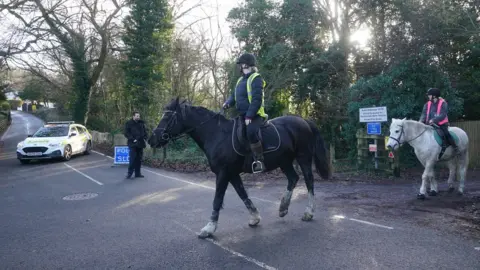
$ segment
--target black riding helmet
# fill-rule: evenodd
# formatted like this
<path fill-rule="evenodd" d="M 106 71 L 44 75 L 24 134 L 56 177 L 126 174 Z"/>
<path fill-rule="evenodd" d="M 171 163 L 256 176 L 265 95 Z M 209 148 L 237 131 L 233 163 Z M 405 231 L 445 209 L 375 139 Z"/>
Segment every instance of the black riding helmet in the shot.
<path fill-rule="evenodd" d="M 441 93 L 439 89 L 437 88 L 431 88 L 427 91 L 427 95 L 431 95 L 438 98 L 439 96 L 440 98 Z"/>
<path fill-rule="evenodd" d="M 254 55 L 249 53 L 244 53 L 238 58 L 237 63 L 238 64 L 245 64 L 251 67 L 256 66 L 256 59 Z"/>

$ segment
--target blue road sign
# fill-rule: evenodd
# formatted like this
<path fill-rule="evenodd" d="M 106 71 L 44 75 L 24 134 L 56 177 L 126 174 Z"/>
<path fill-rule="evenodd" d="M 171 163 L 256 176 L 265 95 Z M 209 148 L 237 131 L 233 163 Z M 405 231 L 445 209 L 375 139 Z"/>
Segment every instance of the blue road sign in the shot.
<path fill-rule="evenodd" d="M 115 146 L 114 149 L 114 164 L 118 165 L 119 164 L 129 164 L 129 150 L 128 146 Z"/>
<path fill-rule="evenodd" d="M 370 135 L 381 135 L 381 123 L 375 122 L 370 122 L 368 123 L 367 124 L 367 134 Z"/>

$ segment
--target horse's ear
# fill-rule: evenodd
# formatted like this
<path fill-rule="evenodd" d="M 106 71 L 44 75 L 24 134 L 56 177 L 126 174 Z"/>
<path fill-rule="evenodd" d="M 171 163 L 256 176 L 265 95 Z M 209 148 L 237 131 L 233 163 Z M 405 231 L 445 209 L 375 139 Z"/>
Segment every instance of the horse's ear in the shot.
<path fill-rule="evenodd" d="M 402 119 L 402 121 L 404 121 L 408 118 L 404 117 L 406 118 Z"/>
<path fill-rule="evenodd" d="M 175 100 L 175 105 L 178 105 L 179 103 L 179 96 L 177 96 Z"/>

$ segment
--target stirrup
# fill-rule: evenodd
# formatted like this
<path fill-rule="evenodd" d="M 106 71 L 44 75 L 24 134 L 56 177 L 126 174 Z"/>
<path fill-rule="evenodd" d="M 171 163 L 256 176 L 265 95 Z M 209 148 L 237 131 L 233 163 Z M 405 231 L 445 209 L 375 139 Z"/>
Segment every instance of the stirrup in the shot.
<path fill-rule="evenodd" d="M 263 172 L 264 169 L 263 164 L 262 162 L 257 160 L 256 162 L 255 160 L 252 164 L 252 171 L 254 174 Z M 259 166 L 260 170 L 257 169 L 257 170 L 254 169 L 255 165 L 259 165 L 256 167 L 258 168 Z"/>

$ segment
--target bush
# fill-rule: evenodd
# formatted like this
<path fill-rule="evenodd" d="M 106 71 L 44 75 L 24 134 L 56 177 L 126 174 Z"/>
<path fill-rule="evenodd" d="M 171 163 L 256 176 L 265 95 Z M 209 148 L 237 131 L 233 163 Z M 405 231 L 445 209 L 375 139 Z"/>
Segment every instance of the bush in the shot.
<path fill-rule="evenodd" d="M 10 109 L 11 107 L 9 102 L 5 101 L 4 101 L 0 103 L 0 110 L 3 111 L 10 111 Z"/>
<path fill-rule="evenodd" d="M 21 106 L 21 101 L 19 100 L 8 100 L 9 105 L 10 103 L 11 110 L 17 110 L 17 108 Z"/>
<path fill-rule="evenodd" d="M 43 108 L 33 111 L 29 112 L 46 122 L 55 121 L 71 121 L 71 117 L 69 116 L 64 116 L 63 114 L 59 113 L 57 109 Z"/>

